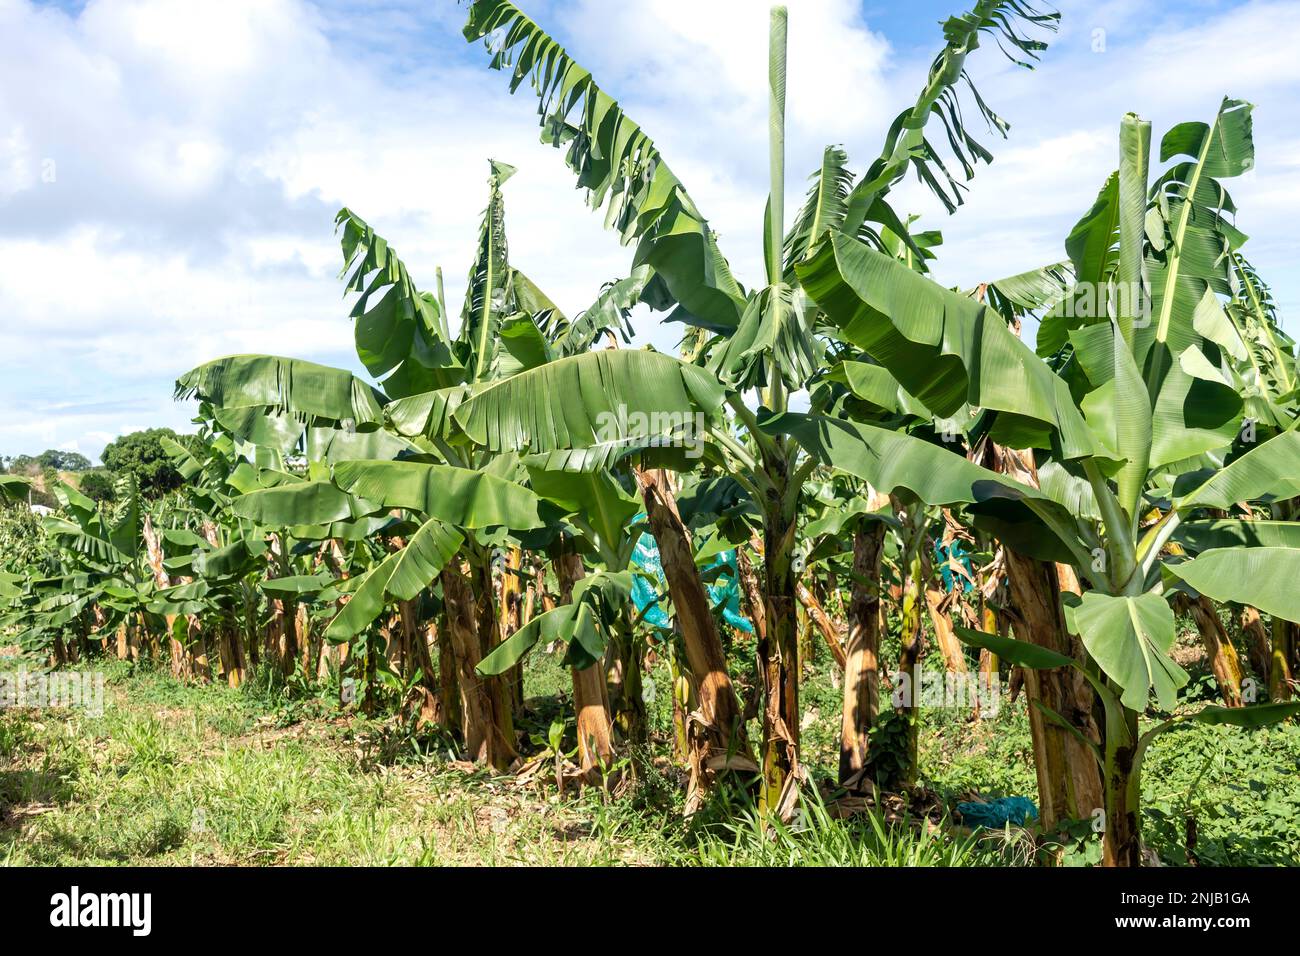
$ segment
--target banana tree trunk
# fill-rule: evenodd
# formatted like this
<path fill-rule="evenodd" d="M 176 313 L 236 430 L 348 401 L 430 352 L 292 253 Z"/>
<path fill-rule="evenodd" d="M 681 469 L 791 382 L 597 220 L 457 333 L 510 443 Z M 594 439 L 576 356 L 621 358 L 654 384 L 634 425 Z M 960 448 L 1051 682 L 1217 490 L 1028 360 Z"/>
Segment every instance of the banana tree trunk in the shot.
<path fill-rule="evenodd" d="M 1180 603 L 1190 611 L 1195 622 L 1218 686 L 1224 705 L 1228 707 L 1243 707 L 1242 688 L 1242 669 L 1238 653 L 1232 644 L 1212 601 L 1201 594 L 1196 600 L 1184 599 Z"/>
<path fill-rule="evenodd" d="M 636 470 L 636 476 L 646 508 L 651 535 L 655 538 L 682 640 L 688 669 L 698 706 L 688 728 L 690 745 L 696 759 L 690 761 L 693 770 L 688 790 L 688 807 L 697 806 L 701 795 L 711 787 L 716 774 L 728 768 L 743 770 L 755 769 L 734 687 L 727 671 L 725 655 L 706 592 L 695 563 L 691 537 L 680 516 L 667 473 L 662 470 Z"/>
<path fill-rule="evenodd" d="M 1046 830 L 1063 818 L 1086 819 L 1104 805 L 1110 782 L 1103 783 L 1092 751 L 1078 738 L 1047 720 L 1034 701 L 1062 716 L 1087 739 L 1098 743 L 1101 737 L 1094 714 L 1095 696 L 1083 675 L 1071 669 L 1065 673 L 1024 670 L 1040 800 L 1040 818 Z M 1082 661 L 1085 655 L 1078 639 L 1067 631 L 1060 597 L 1063 592 L 1080 594 L 1079 578 L 1072 567 L 1039 561 L 1004 547 L 1010 596 L 1019 618 L 1015 625 L 1016 637 Z M 1036 466 L 1031 453 L 994 446 L 996 469 L 1032 487 L 1039 487 Z"/>
<path fill-rule="evenodd" d="M 926 602 L 929 615 L 940 651 L 944 659 L 946 670 L 951 673 L 966 673 L 968 668 L 961 644 L 956 636 L 950 610 L 952 597 L 956 592 L 945 592 L 941 589 L 929 587 L 926 590 Z"/>
<path fill-rule="evenodd" d="M 1268 628 L 1264 625 L 1258 610 L 1252 607 L 1246 606 L 1241 608 L 1240 619 L 1240 628 L 1248 650 L 1248 657 L 1252 668 L 1257 677 L 1266 684 L 1271 670 L 1271 642 Z"/>
<path fill-rule="evenodd" d="M 409 677 L 414 671 L 408 649 L 407 630 L 403 623 L 400 609 L 397 613 L 388 615 L 387 621 L 381 627 L 381 632 L 385 639 L 384 655 L 389 668 L 404 678 Z"/>
<path fill-rule="evenodd" d="M 598 783 L 602 769 L 611 766 L 614 757 L 613 732 L 603 662 L 597 662 L 581 669 L 571 668 L 580 765 L 586 783 Z M 562 603 L 567 604 L 572 601 L 574 586 L 586 575 L 581 557 L 574 549 L 571 539 L 566 538 L 557 544 L 553 557 Z"/>
<path fill-rule="evenodd" d="M 426 633 L 419 625 L 416 601 L 402 601 L 398 603 L 399 619 L 408 672 L 405 676 L 413 676 L 418 671 L 420 678 L 418 687 L 419 701 L 418 724 L 441 724 L 443 708 L 437 678 L 431 657 Z"/>
<path fill-rule="evenodd" d="M 997 655 L 986 648 L 981 648 L 978 666 L 979 682 L 978 686 L 979 696 L 976 709 L 976 718 L 982 717 L 981 705 L 992 698 L 998 689 L 999 661 Z M 979 596 L 979 617 L 980 629 L 990 634 L 1001 634 L 1003 630 L 997 613 L 990 604 L 987 596 L 982 591 Z"/>
<path fill-rule="evenodd" d="M 1109 867 L 1141 867 L 1141 850 L 1139 822 L 1140 794 L 1137 777 L 1134 771 L 1137 753 L 1138 727 L 1138 712 L 1122 708 L 1129 743 L 1121 745 L 1119 732 L 1108 729 L 1107 738 L 1105 781 L 1105 813 L 1103 843 L 1103 865 Z"/>
<path fill-rule="evenodd" d="M 612 714 L 615 726 L 624 739 L 633 744 L 645 744 L 648 740 L 648 717 L 643 692 L 642 658 L 643 644 L 633 629 L 629 616 L 630 611 L 626 608 L 619 621 L 619 625 L 612 637 L 606 656 L 606 674 Z"/>
<path fill-rule="evenodd" d="M 268 627 L 267 640 L 268 652 L 280 670 L 286 677 L 292 674 L 297 663 L 298 653 L 295 622 L 296 614 L 295 602 L 277 597 L 273 597 L 268 600 L 271 615 Z M 269 558 L 279 576 L 287 576 L 292 572 L 285 550 L 286 546 L 279 534 L 271 534 L 269 544 Z"/>
<path fill-rule="evenodd" d="M 756 639 L 760 642 L 766 638 L 766 621 L 762 593 L 754 566 L 748 552 L 743 548 L 737 548 L 736 552 L 739 584 L 747 615 L 753 625 Z M 755 536 L 751 541 L 757 554 L 762 555 L 762 542 Z"/>
<path fill-rule="evenodd" d="M 320 675 L 321 679 L 328 679 L 331 664 L 335 667 L 340 678 L 340 693 L 342 693 L 342 675 L 348 659 L 350 645 L 345 642 L 330 645 L 322 651 Z M 331 538 L 322 549 L 322 553 L 329 555 L 335 576 L 342 580 L 347 580 L 350 574 L 346 557 L 338 539 Z M 350 600 L 351 594 L 342 594 L 337 601 L 337 605 L 340 609 Z"/>
<path fill-rule="evenodd" d="M 162 589 L 171 586 L 170 578 L 163 565 L 163 555 L 161 545 L 152 523 L 151 516 L 147 513 L 143 516 L 141 531 L 146 550 L 146 558 L 157 588 Z M 173 676 L 181 680 L 188 676 L 189 662 L 185 647 L 177 637 L 175 627 L 177 615 L 164 615 L 168 638 L 171 669 Z"/>
<path fill-rule="evenodd" d="M 294 619 L 295 643 L 299 650 L 299 657 L 298 666 L 304 680 L 310 680 L 314 671 L 315 657 L 318 649 L 311 633 L 310 622 L 306 604 L 302 602 L 297 602 Z"/>
<path fill-rule="evenodd" d="M 878 666 L 880 631 L 879 595 L 880 571 L 887 526 L 880 522 L 874 522 L 866 528 L 855 532 L 853 542 L 853 582 L 850 595 L 849 626 L 843 693 L 839 782 L 845 786 L 861 783 L 869 752 L 869 733 L 879 711 L 879 679 Z"/>
<path fill-rule="evenodd" d="M 480 653 L 485 656 L 498 646 L 502 640 L 495 601 L 496 589 L 493 582 L 491 552 L 484 550 L 474 554 L 471 565 Z M 502 755 L 507 764 L 516 756 L 513 717 L 514 698 L 509 675 L 496 675 L 483 680 L 491 699 L 494 728 L 493 739 L 503 742 Z"/>
<path fill-rule="evenodd" d="M 241 635 L 242 644 L 249 664 L 253 670 L 261 665 L 258 636 L 256 628 L 257 615 L 256 611 L 259 600 L 259 596 L 248 580 L 240 582 L 240 592 L 242 596 Z"/>
<path fill-rule="evenodd" d="M 796 585 L 796 596 L 806 612 L 810 621 L 820 634 L 831 652 L 839 668 L 843 670 L 847 663 L 847 653 L 841 641 L 833 622 L 816 596 L 801 580 Z"/>
<path fill-rule="evenodd" d="M 1295 649 L 1297 632 L 1300 627 L 1275 616 L 1272 620 L 1272 641 L 1269 680 L 1270 700 L 1277 702 L 1290 700 L 1292 696 L 1292 662 Z"/>
<path fill-rule="evenodd" d="M 187 670 L 201 683 L 208 683 L 211 679 L 210 658 L 207 637 L 196 615 L 189 615 L 186 621 L 186 652 L 188 659 Z"/>
<path fill-rule="evenodd" d="M 924 582 L 929 573 L 923 558 L 924 540 L 913 547 L 911 557 L 904 565 L 904 581 L 901 605 L 900 655 L 897 669 L 901 699 L 898 709 L 905 721 L 906 733 L 905 753 L 898 786 L 903 789 L 910 789 L 915 785 L 919 770 L 920 703 L 922 688 L 921 660 L 925 652 L 924 632 L 922 614 Z M 912 532 L 924 537 L 924 525 Z"/>
<path fill-rule="evenodd" d="M 449 615 L 444 612 L 440 625 L 436 628 L 439 663 L 438 669 L 440 699 L 442 704 L 440 725 L 447 729 L 461 729 L 463 725 L 463 711 L 456 659 L 450 633 Z"/>
<path fill-rule="evenodd" d="M 225 616 L 221 622 L 219 636 L 223 674 L 230 688 L 238 688 L 245 680 L 247 669 L 247 663 L 242 633 L 236 621 Z"/>
<path fill-rule="evenodd" d="M 778 503 L 769 502 L 764 516 L 763 541 L 764 575 L 763 601 L 766 633 L 758 642 L 759 663 L 764 682 L 762 769 L 763 781 L 759 802 L 759 812 L 785 818 L 794 809 L 799 775 L 799 741 L 800 721 L 799 698 L 798 633 L 796 609 L 796 584 L 792 564 L 793 550 L 796 527 L 793 519 L 786 516 Z"/>
<path fill-rule="evenodd" d="M 1046 707 L 1065 718 L 1087 738 L 1097 742 L 1100 738 L 1093 714 L 1094 695 L 1077 672 L 1038 671 L 1026 669 L 1024 675 L 1040 801 L 1040 817 L 1046 829 L 1065 818 L 1085 819 L 1104 803 L 1096 760 L 1085 744 L 1046 718 L 1039 706 Z M 1081 656 L 1077 643 L 1067 632 L 1059 595 L 1064 591 L 1077 592 L 1078 584 L 1070 569 L 1028 558 L 1006 548 L 1005 554 L 1011 597 L 1018 616 L 1015 626 L 1017 638 L 1069 656 Z"/>
<path fill-rule="evenodd" d="M 582 669 L 571 668 L 573 686 L 580 765 L 587 783 L 598 783 L 603 770 L 611 766 L 614 758 L 613 731 L 603 667 L 599 662 Z"/>
<path fill-rule="evenodd" d="M 500 583 L 502 628 L 500 639 L 506 640 L 524 625 L 524 592 L 522 578 L 522 551 L 517 547 L 508 549 Z M 507 682 L 512 708 L 516 713 L 521 713 L 524 707 L 523 684 L 523 665 L 519 662 L 503 677 Z"/>
<path fill-rule="evenodd" d="M 497 769 L 506 769 L 515 755 L 513 742 L 500 736 L 494 718 L 492 697 L 486 684 L 477 674 L 475 669 L 482 657 L 482 652 L 473 593 L 463 569 L 448 567 L 441 572 L 447 628 L 460 690 L 462 738 L 471 761 L 484 762 Z"/>

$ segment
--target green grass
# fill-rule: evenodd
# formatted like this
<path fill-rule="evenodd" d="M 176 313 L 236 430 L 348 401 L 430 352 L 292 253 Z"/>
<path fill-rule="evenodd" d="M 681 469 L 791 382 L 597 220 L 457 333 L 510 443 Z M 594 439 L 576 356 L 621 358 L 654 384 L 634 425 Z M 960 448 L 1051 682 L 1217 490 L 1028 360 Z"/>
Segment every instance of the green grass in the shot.
<path fill-rule="evenodd" d="M 616 797 L 596 789 L 560 797 L 551 786 L 530 786 L 451 762 L 445 740 L 415 734 L 395 720 L 370 720 L 338 710 L 336 691 L 300 692 L 255 680 L 236 692 L 220 685 L 186 686 L 155 670 L 108 663 L 104 712 L 12 710 L 0 712 L 0 862 L 12 865 L 130 864 L 373 865 L 408 864 L 491 865 L 995 865 L 1027 862 L 1033 855 L 1026 841 L 1009 833 L 963 836 L 936 817 L 887 824 L 868 814 L 838 820 L 814 793 L 789 825 L 765 832 L 745 794 L 722 789 L 689 824 L 682 819 L 681 775 L 667 758 L 671 711 L 668 666 L 661 661 L 647 676 L 657 688 L 649 709 L 657 743 L 638 757 L 637 779 Z M 1290 725 L 1253 734 L 1195 725 L 1160 738 L 1150 750 L 1145 790 L 1147 839 L 1169 863 L 1187 862 L 1185 817 L 1193 813 L 1199 826 L 1195 855 L 1204 864 L 1300 864 L 1294 833 L 1300 826 L 1300 727 Z M 922 779 L 946 807 L 968 797 L 1035 793 L 1023 698 L 976 722 L 967 711 L 927 711 L 922 738 Z M 834 777 L 838 696 L 824 660 L 813 665 L 805 684 L 805 747 L 813 778 L 824 785 Z M 525 692 L 533 712 L 521 726 L 543 737 L 552 720 L 570 718 L 569 676 L 556 657 L 536 653 L 526 672 Z"/>

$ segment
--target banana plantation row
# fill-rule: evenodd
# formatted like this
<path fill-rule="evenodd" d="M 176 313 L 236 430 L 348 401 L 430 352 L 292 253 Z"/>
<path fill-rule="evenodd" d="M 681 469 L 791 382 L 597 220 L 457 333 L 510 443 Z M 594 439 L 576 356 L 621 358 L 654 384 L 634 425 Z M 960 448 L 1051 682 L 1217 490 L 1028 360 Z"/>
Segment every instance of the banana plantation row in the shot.
<path fill-rule="evenodd" d="M 444 727 L 467 757 L 505 772 L 529 755 L 516 727 L 526 655 L 560 641 L 572 679 L 581 782 L 596 783 L 648 734 L 641 672 L 648 653 L 671 662 L 678 752 L 688 778 L 688 809 L 722 783 L 751 788 L 763 813 L 788 818 L 811 779 L 801 761 L 800 634 L 827 642 L 843 675 L 839 786 L 849 794 L 908 789 L 916 782 L 922 664 L 992 685 L 1000 672 L 1023 684 L 1029 710 L 1043 831 L 1079 818 L 1103 821 L 1106 863 L 1140 864 L 1139 779 L 1151 737 L 1188 720 L 1256 727 L 1291 717 L 1300 615 L 1300 434 L 1294 344 L 1283 332 L 1266 284 L 1244 257 L 1228 183 L 1254 166 L 1250 104 L 1225 98 L 1217 115 L 1154 134 L 1136 114 L 1117 123 L 1117 166 L 1065 240 L 1066 258 L 956 291 L 927 276 L 940 239 L 891 207 L 891 190 L 910 169 L 954 212 L 978 166 L 993 158 L 965 122 L 974 113 L 1000 136 L 1009 129 L 970 84 L 965 61 L 988 38 L 1024 67 L 1039 57 L 1058 17 L 1016 0 L 986 0 L 948 22 L 925 86 L 859 175 L 843 149 L 829 146 L 793 221 L 784 221 L 785 10 L 772 10 L 769 57 L 771 190 L 763 224 L 764 275 L 742 286 L 703 215 L 649 137 L 541 27 L 506 0 L 476 0 L 464 35 L 485 42 L 494 67 L 537 95 L 543 140 L 555 145 L 609 228 L 636 251 L 626 278 L 592 277 L 592 306 L 570 318 L 508 256 L 504 163 L 491 162 L 487 205 L 457 324 L 442 289 L 420 289 L 393 248 L 352 210 L 337 214 L 358 357 L 376 383 L 294 358 L 242 354 L 206 363 L 178 379 L 177 396 L 198 399 L 200 430 L 188 446 L 169 443 L 184 489 L 152 504 L 127 483 L 109 510 L 64 485 L 35 552 L 10 557 L 0 587 L 24 644 L 63 664 L 96 653 L 167 658 L 178 677 L 240 683 L 253 668 L 276 669 L 293 681 L 335 680 L 369 712 L 394 701 L 412 718 Z M 1178 612 L 1196 622 L 1223 703 L 1199 708 L 1178 700 L 1189 675 L 1170 657 Z M 630 346 L 629 312 L 640 303 L 682 325 L 679 356 Z M 732 628 L 753 629 L 760 693 L 747 702 L 736 691 Z M 1019 337 L 1025 319 L 1038 325 L 1034 348 Z"/>

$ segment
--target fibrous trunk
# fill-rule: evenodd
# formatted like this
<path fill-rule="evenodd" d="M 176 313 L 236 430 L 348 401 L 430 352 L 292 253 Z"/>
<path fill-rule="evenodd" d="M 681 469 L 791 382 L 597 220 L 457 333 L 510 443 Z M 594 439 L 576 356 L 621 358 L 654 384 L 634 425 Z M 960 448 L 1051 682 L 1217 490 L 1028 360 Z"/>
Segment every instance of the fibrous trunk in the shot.
<path fill-rule="evenodd" d="M 869 752 L 869 734 L 879 709 L 879 679 L 878 666 L 880 633 L 879 592 L 880 570 L 886 531 L 884 523 L 875 522 L 853 534 L 853 579 L 849 608 L 849 625 L 843 693 L 839 782 L 845 786 L 861 783 Z"/>
<path fill-rule="evenodd" d="M 1252 607 L 1241 607 L 1240 622 L 1241 631 L 1248 651 L 1249 660 L 1254 673 L 1267 684 L 1271 668 L 1271 643 L 1269 629 L 1264 625 L 1258 610 Z"/>
<path fill-rule="evenodd" d="M 398 605 L 400 629 L 405 662 L 404 677 L 413 677 L 417 671 L 421 677 L 416 690 L 419 697 L 418 724 L 428 724 L 441 724 L 443 706 L 437 678 L 429 649 L 427 633 L 419 625 L 416 601 L 401 601 Z"/>
<path fill-rule="evenodd" d="M 763 780 L 759 803 L 760 813 L 771 813 L 783 818 L 794 810 L 799 773 L 798 633 L 796 611 L 796 585 L 792 564 L 795 523 L 774 500 L 768 503 L 764 517 L 764 560 L 763 603 L 766 628 L 758 643 L 759 662 L 764 682 L 762 770 Z"/>
<path fill-rule="evenodd" d="M 436 629 L 439 664 L 438 670 L 441 707 L 441 724 L 444 728 L 460 730 L 463 726 L 463 712 L 456 657 L 451 636 L 449 617 L 444 611 L 440 624 Z"/>
<path fill-rule="evenodd" d="M 580 765 L 585 780 L 590 783 L 598 782 L 601 770 L 611 764 L 614 756 L 611 719 L 603 663 L 595 662 L 583 668 L 571 667 Z M 572 602 L 574 586 L 586 575 L 581 556 L 574 550 L 572 540 L 566 537 L 556 543 L 553 558 L 563 604 Z"/>
<path fill-rule="evenodd" d="M 1092 713 L 1093 693 L 1074 678 L 1077 673 L 1026 669 L 1023 673 L 1029 704 L 1028 709 L 1038 782 L 1041 820 L 1047 829 L 1063 818 L 1085 818 L 1102 804 L 1095 758 L 1082 742 L 1049 720 L 1040 708 L 1045 707 L 1063 717 L 1090 739 L 1100 739 Z M 1073 657 L 1077 650 L 1066 629 L 1059 596 L 1062 590 L 1058 565 L 1027 558 L 1009 549 L 1005 551 L 1011 598 L 1018 617 L 1014 626 L 1016 638 Z"/>
<path fill-rule="evenodd" d="M 961 644 L 956 635 L 951 615 L 951 608 L 954 592 L 944 592 L 941 588 L 926 587 L 926 602 L 931 622 L 941 654 L 944 659 L 946 670 L 951 673 L 966 673 L 968 668 Z"/>
<path fill-rule="evenodd" d="M 161 545 L 152 523 L 151 516 L 147 513 L 143 516 L 141 530 L 148 563 L 157 589 L 164 589 L 172 584 L 163 564 L 163 555 Z M 177 637 L 176 625 L 177 615 L 164 615 L 168 638 L 171 668 L 174 677 L 182 679 L 188 676 L 189 668 L 189 659 L 184 645 Z"/>
<path fill-rule="evenodd" d="M 1217 609 L 1208 597 L 1201 595 L 1187 602 L 1196 625 L 1221 694 L 1225 707 L 1243 707 L 1242 690 L 1242 671 L 1239 657 L 1219 617 Z"/>
<path fill-rule="evenodd" d="M 1102 783 L 1094 755 L 1085 743 L 1045 717 L 1040 707 L 1047 707 L 1066 720 L 1091 742 L 1101 741 L 1094 713 L 1095 696 L 1083 675 L 1074 669 L 1055 671 L 1026 669 L 1023 673 L 1030 704 L 1028 708 L 1040 799 L 1040 819 L 1048 830 L 1063 818 L 1089 818 L 1104 802 Z M 1004 547 L 1010 597 L 1017 616 L 1014 628 L 1016 638 L 1083 661 L 1084 655 L 1080 640 L 1067 632 L 1061 598 L 1062 592 L 1080 593 L 1079 581 L 1073 567 L 1040 561 Z M 1001 470 L 1034 488 L 1038 485 L 1036 469 L 1030 453 L 999 449 Z"/>
<path fill-rule="evenodd" d="M 244 681 L 247 668 L 244 644 L 241 630 L 234 621 L 224 616 L 219 626 L 220 657 L 224 676 L 230 688 L 238 688 Z"/>
<path fill-rule="evenodd" d="M 637 470 L 636 475 L 645 503 L 650 532 L 655 539 L 685 652 L 686 663 L 697 704 L 688 728 L 692 767 L 687 809 L 693 809 L 718 772 L 727 769 L 755 770 L 746 736 L 741 712 L 727 668 L 723 646 L 716 627 L 706 591 L 694 559 L 691 537 L 681 518 L 666 473 L 659 470 Z"/>
<path fill-rule="evenodd" d="M 516 547 L 507 550 L 505 563 L 501 576 L 500 590 L 501 596 L 501 639 L 506 640 L 522 627 L 524 620 L 524 591 L 522 577 L 522 551 Z M 524 706 L 523 685 L 523 665 L 519 662 L 503 678 L 507 682 L 512 708 L 515 712 L 522 712 Z"/>
<path fill-rule="evenodd" d="M 847 653 L 841 642 L 833 622 L 814 593 L 801 581 L 796 583 L 796 596 L 806 612 L 811 623 L 821 635 L 832 654 L 838 667 L 843 669 L 847 662 Z"/>
<path fill-rule="evenodd" d="M 475 603 L 480 655 L 485 656 L 498 646 L 502 640 L 495 601 L 496 591 L 493 580 L 490 550 L 474 553 L 471 565 L 472 570 L 471 579 Z M 492 701 L 493 739 L 505 742 L 500 754 L 506 765 L 516 756 L 513 716 L 514 699 L 510 674 L 492 676 L 482 680 Z"/>
<path fill-rule="evenodd" d="M 642 659 L 643 643 L 632 627 L 625 608 L 611 639 L 607 652 L 605 665 L 611 712 L 615 726 L 624 739 L 633 744 L 644 744 L 648 739 L 648 717 L 643 691 Z"/>
<path fill-rule="evenodd" d="M 1124 728 L 1107 728 L 1106 776 L 1105 785 L 1105 814 L 1103 842 L 1103 865 L 1109 867 L 1137 867 L 1141 865 L 1141 851 L 1139 821 L 1140 796 L 1135 769 L 1138 735 L 1138 713 L 1123 707 Z"/>
<path fill-rule="evenodd" d="M 895 692 L 899 697 L 897 710 L 905 721 L 906 734 L 902 768 L 898 784 L 901 789 L 908 789 L 915 785 L 919 769 L 919 750 L 920 700 L 922 688 L 922 673 L 921 662 L 925 649 L 922 613 L 924 585 L 928 570 L 922 556 L 923 540 L 912 551 L 912 557 L 905 563 L 901 611 L 900 641 L 901 647 L 897 672 L 899 682 Z M 923 528 L 915 532 L 924 537 Z"/>
<path fill-rule="evenodd" d="M 499 733 L 493 712 L 493 699 L 486 684 L 475 671 L 482 654 L 473 593 L 463 569 L 448 567 L 441 572 L 447 628 L 459 684 L 462 738 L 470 759 L 484 762 L 498 769 L 506 769 L 515 755 L 513 740 L 506 739 Z"/>
<path fill-rule="evenodd" d="M 1275 615 L 1272 619 L 1272 640 L 1269 679 L 1270 698 L 1274 701 L 1286 701 L 1292 698 L 1292 663 L 1300 627 Z"/>

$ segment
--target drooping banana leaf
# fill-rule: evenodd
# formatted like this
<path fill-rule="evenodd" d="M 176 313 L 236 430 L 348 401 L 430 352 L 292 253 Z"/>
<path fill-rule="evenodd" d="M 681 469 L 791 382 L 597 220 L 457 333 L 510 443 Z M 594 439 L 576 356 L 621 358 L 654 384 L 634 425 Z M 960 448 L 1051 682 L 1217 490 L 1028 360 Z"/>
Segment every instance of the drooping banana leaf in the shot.
<path fill-rule="evenodd" d="M 1177 691 L 1188 683 L 1189 675 L 1167 655 L 1176 637 L 1174 614 L 1164 598 L 1151 592 L 1133 596 L 1118 596 L 1092 591 L 1067 602 L 1065 610 L 1070 631 L 1079 635 L 1090 656 L 1107 676 L 1122 688 L 1121 702 L 1130 709 L 1140 711 L 1146 710 L 1149 693 L 1153 689 L 1162 708 L 1170 711 L 1175 705 Z"/>
<path fill-rule="evenodd" d="M 1194 554 L 1212 549 L 1266 547 L 1300 548 L 1300 522 L 1287 521 L 1228 519 L 1213 518 L 1184 521 L 1174 534 L 1173 539 L 1189 552 Z"/>
<path fill-rule="evenodd" d="M 366 500 L 357 495 L 351 495 L 328 481 L 311 481 L 294 483 L 251 491 L 234 499 L 232 509 L 234 514 L 262 526 L 283 528 L 304 525 L 322 525 L 338 521 L 349 521 L 379 512 L 385 505 L 378 501 Z"/>
<path fill-rule="evenodd" d="M 647 265 L 641 265 L 631 271 L 627 277 L 607 284 L 593 303 L 573 320 L 558 323 L 554 330 L 555 336 L 552 347 L 559 358 L 586 352 L 600 335 L 608 331 L 618 332 L 626 342 L 630 342 L 633 332 L 628 316 L 632 308 L 638 304 L 654 276 L 653 270 Z"/>
<path fill-rule="evenodd" d="M 1026 30 L 1056 31 L 1059 13 L 1039 10 L 1023 0 L 978 0 L 973 9 L 959 16 L 950 17 L 943 23 L 945 46 L 932 63 L 926 84 L 915 103 L 901 112 L 892 124 L 881 153 L 848 197 L 844 231 L 853 236 L 881 197 L 904 176 L 909 166 L 951 212 L 962 200 L 962 190 L 933 144 L 924 134 L 930 117 L 938 117 L 952 156 L 969 181 L 976 161 L 991 162 L 992 156 L 970 133 L 963 119 L 958 84 L 965 81 L 978 114 L 1004 137 L 1010 125 L 990 109 L 976 89 L 965 69 L 967 56 L 979 46 L 980 34 L 992 35 L 1004 53 L 1017 64 L 1028 69 L 1048 44 L 1027 34 Z"/>
<path fill-rule="evenodd" d="M 738 322 L 746 298 L 718 248 L 711 229 L 650 138 L 553 38 L 509 0 L 474 0 L 463 32 L 468 42 L 483 40 L 492 56 L 491 68 L 510 70 L 512 94 L 527 79 L 538 96 L 543 141 L 566 149 L 566 162 L 588 193 L 592 208 L 606 208 L 606 224 L 620 233 L 624 242 L 638 242 L 633 266 L 652 266 L 668 295 L 690 314 L 720 327 L 732 327 Z"/>
<path fill-rule="evenodd" d="M 1300 433 L 1290 431 L 1265 441 L 1235 459 L 1175 501 L 1179 511 L 1197 507 L 1228 509 L 1238 502 L 1255 500 L 1270 495 L 1283 499 L 1300 494 Z"/>
<path fill-rule="evenodd" d="M 633 517 L 642 509 L 641 503 L 628 495 L 606 471 L 549 471 L 533 468 L 529 470 L 531 488 L 540 496 L 559 505 L 564 511 L 576 515 L 597 534 L 608 549 L 616 552 L 621 541 L 626 535 Z"/>
<path fill-rule="evenodd" d="M 529 451 L 537 453 L 562 449 L 585 448 L 635 437 L 656 438 L 675 430 L 698 431 L 697 423 L 711 418 L 721 410 L 724 392 L 715 378 L 706 370 L 650 350 L 604 350 L 563 358 L 485 387 L 461 403 L 452 416 L 471 440 L 494 451 Z"/>
<path fill-rule="evenodd" d="M 334 467 L 334 480 L 338 487 L 358 499 L 376 502 L 387 508 L 404 508 L 420 512 L 456 527 L 475 529 L 499 526 L 517 530 L 528 530 L 545 526 L 549 522 L 541 498 L 534 492 L 514 482 L 483 471 L 409 461 L 354 461 L 340 463 Z"/>
<path fill-rule="evenodd" d="M 447 320 L 434 294 L 418 291 L 401 259 L 375 229 L 346 207 L 335 216 L 345 262 L 341 274 L 347 291 L 360 293 L 351 312 L 358 356 L 372 375 L 383 380 L 385 391 L 394 398 L 455 384 L 465 375 L 452 354 Z"/>
<path fill-rule="evenodd" d="M 1170 572 L 1215 601 L 1241 603 L 1292 622 L 1300 622 L 1300 589 L 1295 585 L 1300 575 L 1300 548 L 1266 546 L 1245 548 L 1237 547 L 1212 548 L 1185 562 L 1165 565 Z"/>
<path fill-rule="evenodd" d="M 347 371 L 300 360 L 266 355 L 234 355 L 206 363 L 181 376 L 176 383 L 176 399 L 196 397 L 216 408 L 254 408 L 306 417 L 322 418 L 337 422 L 376 423 L 381 421 L 383 396 Z"/>
<path fill-rule="evenodd" d="M 864 350 L 891 372 L 900 384 L 941 418 L 954 413 L 965 403 L 1000 413 L 993 427 L 994 439 L 1012 447 L 1059 447 L 1066 459 L 1095 454 L 1100 451 L 1071 397 L 1067 385 L 1011 332 L 1002 318 L 969 298 L 949 290 L 858 241 L 832 232 L 812 257 L 796 268 L 805 288 L 832 319 L 844 340 Z"/>
<path fill-rule="evenodd" d="M 393 553 L 365 573 L 363 581 L 353 590 L 347 603 L 326 630 L 325 637 L 332 642 L 342 642 L 364 630 L 379 616 L 389 600 L 412 600 L 432 582 L 458 551 L 464 540 L 459 532 L 437 520 L 429 520 L 424 523 L 403 548 Z"/>

